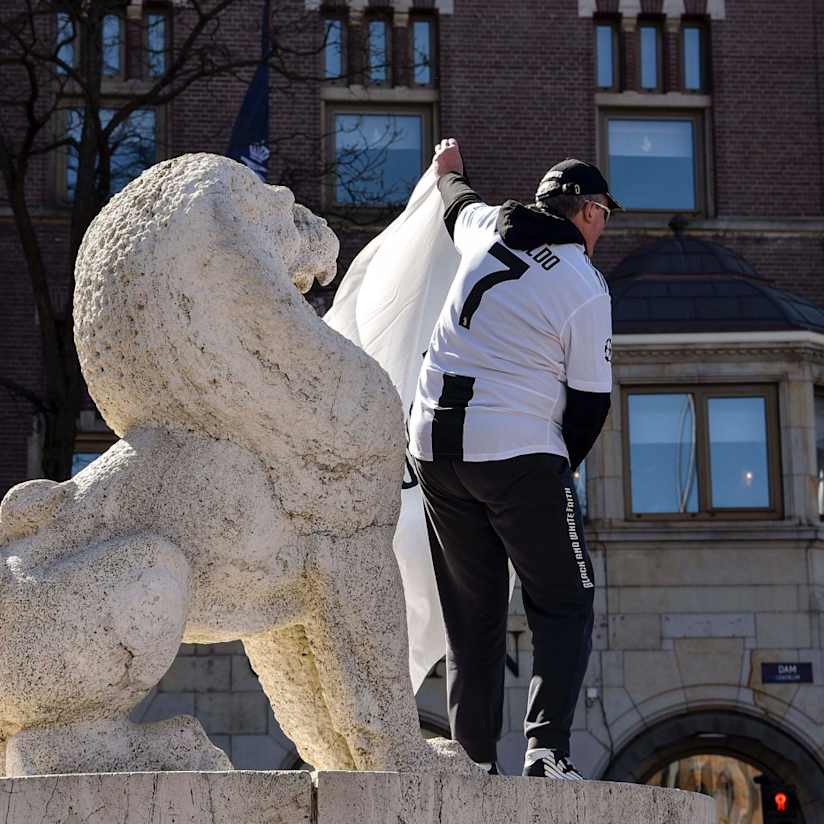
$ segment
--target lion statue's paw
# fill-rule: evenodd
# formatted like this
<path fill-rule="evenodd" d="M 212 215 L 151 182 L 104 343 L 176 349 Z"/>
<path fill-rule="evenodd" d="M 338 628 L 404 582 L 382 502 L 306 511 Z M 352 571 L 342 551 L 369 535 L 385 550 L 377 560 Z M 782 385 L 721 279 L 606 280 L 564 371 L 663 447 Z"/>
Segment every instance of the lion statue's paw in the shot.
<path fill-rule="evenodd" d="M 434 738 L 422 741 L 422 747 L 409 748 L 404 751 L 397 766 L 397 772 L 410 772 L 440 775 L 453 775 L 471 778 L 479 778 L 486 775 L 485 771 L 469 758 L 462 746 L 457 741 L 440 738 Z"/>

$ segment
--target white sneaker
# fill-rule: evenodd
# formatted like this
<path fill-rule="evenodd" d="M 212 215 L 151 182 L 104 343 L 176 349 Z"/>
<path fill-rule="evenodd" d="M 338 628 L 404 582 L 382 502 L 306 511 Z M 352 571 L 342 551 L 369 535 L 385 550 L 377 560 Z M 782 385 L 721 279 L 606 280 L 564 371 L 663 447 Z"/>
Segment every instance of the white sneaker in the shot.
<path fill-rule="evenodd" d="M 579 781 L 585 780 L 572 763 L 568 755 L 557 750 L 545 748 L 527 749 L 522 775 L 526 776 Z"/>

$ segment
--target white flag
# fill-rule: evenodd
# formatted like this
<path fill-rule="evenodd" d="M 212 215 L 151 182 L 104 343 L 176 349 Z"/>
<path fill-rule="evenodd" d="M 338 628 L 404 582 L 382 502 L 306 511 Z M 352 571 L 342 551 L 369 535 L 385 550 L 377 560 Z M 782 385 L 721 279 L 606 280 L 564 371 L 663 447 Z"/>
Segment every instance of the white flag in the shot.
<path fill-rule="evenodd" d="M 443 204 L 432 169 L 426 172 L 414 190 L 404 212 L 362 250 L 349 267 L 324 321 L 375 358 L 390 376 L 401 397 L 407 418 L 412 404 L 421 363 L 460 260 L 443 221 Z M 403 582 L 407 614 L 410 673 L 416 693 L 432 666 L 446 653 L 445 631 L 428 543 L 420 489 L 414 476 L 406 475 L 401 497 L 401 512 L 393 544 Z"/>

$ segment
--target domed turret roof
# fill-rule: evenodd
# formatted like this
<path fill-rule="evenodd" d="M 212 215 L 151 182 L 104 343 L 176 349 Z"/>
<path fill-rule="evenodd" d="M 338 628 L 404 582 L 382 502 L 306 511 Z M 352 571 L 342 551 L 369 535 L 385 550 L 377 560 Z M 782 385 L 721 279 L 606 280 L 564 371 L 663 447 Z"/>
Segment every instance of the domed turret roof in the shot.
<path fill-rule="evenodd" d="M 668 275 L 719 275 L 728 274 L 763 279 L 749 263 L 729 249 L 719 244 L 701 239 L 675 235 L 658 241 L 640 249 L 625 258 L 614 271 L 611 277 L 612 281 L 643 274 Z"/>
<path fill-rule="evenodd" d="M 618 265 L 609 278 L 613 305 L 613 325 L 615 334 L 686 332 L 713 332 L 783 330 L 809 330 L 824 333 L 824 309 L 794 294 L 775 288 L 746 261 L 724 246 L 704 240 L 677 235 L 656 242 L 629 255 Z"/>

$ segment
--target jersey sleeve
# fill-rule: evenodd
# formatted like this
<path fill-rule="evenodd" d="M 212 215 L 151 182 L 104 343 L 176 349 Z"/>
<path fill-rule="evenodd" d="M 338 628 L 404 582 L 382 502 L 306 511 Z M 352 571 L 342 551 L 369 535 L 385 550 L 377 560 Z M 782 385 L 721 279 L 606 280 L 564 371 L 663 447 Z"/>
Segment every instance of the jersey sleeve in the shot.
<path fill-rule="evenodd" d="M 490 206 L 482 202 L 477 202 L 465 206 L 460 212 L 455 223 L 453 239 L 457 250 L 462 256 L 468 252 L 477 251 L 477 243 L 473 241 L 483 235 L 488 235 L 495 230 L 500 206 Z"/>
<path fill-rule="evenodd" d="M 454 172 L 447 172 L 440 177 L 437 184 L 444 203 L 444 221 L 450 237 L 454 240 L 455 223 L 461 211 L 467 206 L 473 203 L 483 202 L 481 198 L 471 187 L 465 175 Z"/>
<path fill-rule="evenodd" d="M 565 352 L 566 383 L 571 388 L 582 391 L 606 393 L 612 391 L 612 371 L 611 366 L 612 344 L 611 303 L 609 294 L 601 294 L 590 299 L 573 312 L 566 324 L 561 337 Z"/>

